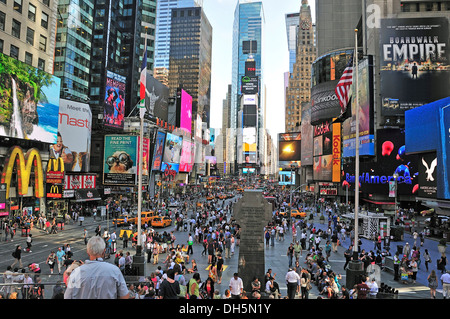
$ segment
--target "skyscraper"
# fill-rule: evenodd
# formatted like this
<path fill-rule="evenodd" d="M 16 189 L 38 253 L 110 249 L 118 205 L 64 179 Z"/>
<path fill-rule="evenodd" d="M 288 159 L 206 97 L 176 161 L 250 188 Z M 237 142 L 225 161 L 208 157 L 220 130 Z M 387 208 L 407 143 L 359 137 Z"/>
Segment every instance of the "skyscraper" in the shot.
<path fill-rule="evenodd" d="M 211 61 L 212 53 L 212 28 L 202 8 L 200 7 L 189 7 L 172 9 L 171 14 L 171 34 L 170 51 L 169 74 L 169 85 L 171 97 L 175 95 L 177 88 L 181 88 L 192 96 L 192 118 L 195 119 L 197 114 L 201 115 L 203 120 L 209 128 L 210 112 Z"/>
<path fill-rule="evenodd" d="M 58 4 L 57 15 L 58 18 L 56 38 L 55 58 L 54 69 L 55 75 L 61 78 L 61 98 L 82 101 L 86 102 L 89 97 L 90 68 L 90 59 L 92 39 L 94 2 L 89 0 L 80 2 L 71 1 L 67 2 L 60 1 Z"/>
<path fill-rule="evenodd" d="M 241 89 L 243 76 L 249 76 L 253 78 L 250 80 L 256 82 L 256 92 L 252 91 L 256 101 L 257 122 L 256 127 L 256 149 L 258 149 L 259 137 L 259 132 L 264 132 L 264 100 L 263 69 L 264 35 L 265 19 L 262 1 L 258 0 L 238 0 L 235 10 L 233 28 L 232 51 L 232 81 L 230 123 L 231 129 L 239 129 L 243 128 L 243 124 L 238 114 L 243 114 L 243 108 L 245 104 L 240 103 L 243 93 Z M 242 154 L 236 152 L 238 162 Z M 243 142 L 238 140 L 236 150 Z M 237 134 L 237 139 L 242 139 L 242 134 Z"/>
<path fill-rule="evenodd" d="M 311 66 L 315 58 L 315 52 L 314 29 L 312 23 L 311 10 L 307 0 L 302 0 L 302 4 L 299 15 L 299 26 L 297 34 L 296 58 L 293 65 L 293 69 L 288 80 L 288 86 L 286 90 L 285 130 L 287 132 L 299 132 L 300 128 L 302 109 L 302 103 L 310 101 L 310 88 Z"/>
<path fill-rule="evenodd" d="M 155 40 L 155 51 L 154 64 L 155 68 L 169 68 L 169 64 L 171 31 L 171 11 L 172 9 L 188 7 L 202 6 L 203 0 L 159 0 L 157 3 L 157 18 Z"/>
<path fill-rule="evenodd" d="M 289 73 L 292 74 L 295 61 L 296 61 L 297 41 L 297 35 L 299 27 L 299 19 L 300 13 L 290 13 L 285 16 L 288 46 L 289 56 Z"/>

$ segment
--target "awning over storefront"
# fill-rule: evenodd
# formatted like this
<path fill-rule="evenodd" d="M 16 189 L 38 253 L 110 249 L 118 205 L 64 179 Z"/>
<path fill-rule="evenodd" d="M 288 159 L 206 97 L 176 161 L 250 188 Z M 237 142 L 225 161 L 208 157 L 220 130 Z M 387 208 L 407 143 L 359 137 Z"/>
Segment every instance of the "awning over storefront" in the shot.
<path fill-rule="evenodd" d="M 80 190 L 75 190 L 75 201 L 78 202 L 92 201 L 101 200 L 101 197 L 97 189 L 84 189 Z"/>

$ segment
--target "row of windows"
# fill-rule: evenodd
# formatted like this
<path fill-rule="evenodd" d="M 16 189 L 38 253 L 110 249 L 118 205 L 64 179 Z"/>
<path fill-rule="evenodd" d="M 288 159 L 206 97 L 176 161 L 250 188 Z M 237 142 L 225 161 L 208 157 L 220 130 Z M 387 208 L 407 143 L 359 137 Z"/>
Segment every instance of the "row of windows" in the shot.
<path fill-rule="evenodd" d="M 10 47 L 10 52 L 9 56 L 18 60 L 19 60 L 19 48 L 16 46 L 11 44 Z M 24 61 L 26 64 L 33 65 L 33 54 L 29 52 L 25 51 L 25 57 Z M 38 63 L 37 65 L 38 69 L 45 70 L 45 60 L 41 58 L 38 58 Z M 4 40 L 0 38 L 0 53 L 4 53 Z"/>
<path fill-rule="evenodd" d="M 16 19 L 12 19 L 11 30 L 11 35 L 19 39 L 21 38 L 22 32 L 22 26 L 21 22 L 17 21 Z M 30 45 L 34 46 L 35 40 L 35 30 L 29 27 L 27 27 L 26 34 L 26 40 L 25 38 L 26 43 L 30 44 Z M 40 51 L 46 52 L 47 48 L 47 39 L 44 35 L 40 34 L 39 39 L 39 45 L 38 47 Z M 6 23 L 5 24 L 6 17 L 5 13 L 4 13 L 0 11 L 0 29 L 1 31 L 5 31 L 5 27 Z"/>
<path fill-rule="evenodd" d="M 36 6 L 29 2 L 27 14 L 28 19 L 34 22 L 36 22 L 36 16 L 37 10 Z M 44 29 L 48 29 L 49 23 L 49 15 L 43 11 L 41 11 L 41 19 L 40 24 Z M 22 0 L 14 0 L 13 7 L 14 11 L 15 11 L 21 14 L 23 13 L 23 4 Z M 44 0 L 44 4 L 49 5 L 49 0 L 45 1 Z M 1 0 L 2 3 L 7 4 L 6 0 Z"/>
<path fill-rule="evenodd" d="M 450 2 L 448 1 L 434 1 L 436 2 L 431 2 L 421 3 L 417 2 L 407 3 L 402 3 L 401 6 L 403 12 L 411 12 L 432 11 L 450 11 Z"/>

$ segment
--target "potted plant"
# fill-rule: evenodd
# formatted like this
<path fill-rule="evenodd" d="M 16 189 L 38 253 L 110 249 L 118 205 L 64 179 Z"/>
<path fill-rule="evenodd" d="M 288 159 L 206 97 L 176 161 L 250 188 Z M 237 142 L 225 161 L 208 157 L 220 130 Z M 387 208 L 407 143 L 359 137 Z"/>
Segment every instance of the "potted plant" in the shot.
<path fill-rule="evenodd" d="M 438 247 L 438 251 L 444 256 L 445 255 L 447 242 L 446 238 L 441 238 L 439 241 Z"/>

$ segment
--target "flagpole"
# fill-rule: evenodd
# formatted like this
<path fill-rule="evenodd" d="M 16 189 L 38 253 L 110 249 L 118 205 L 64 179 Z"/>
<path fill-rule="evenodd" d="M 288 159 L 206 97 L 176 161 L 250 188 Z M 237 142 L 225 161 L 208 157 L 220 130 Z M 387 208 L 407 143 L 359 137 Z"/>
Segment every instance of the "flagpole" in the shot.
<path fill-rule="evenodd" d="M 355 40 L 354 63 L 355 67 L 353 72 L 355 76 L 355 91 L 356 96 L 355 109 L 356 109 L 355 116 L 356 117 L 355 124 L 355 173 L 355 209 L 354 213 L 355 225 L 355 241 L 353 249 L 354 253 L 354 257 L 358 257 L 359 227 L 359 222 L 358 218 L 359 208 L 359 169 L 360 171 L 359 146 L 360 143 L 359 138 L 359 103 L 358 80 L 358 72 L 359 74 L 358 65 L 358 52 L 357 37 L 358 29 L 355 29 Z"/>
<path fill-rule="evenodd" d="M 139 152 L 138 159 L 139 157 L 138 174 L 138 216 L 137 229 L 138 227 L 137 236 L 137 240 L 136 255 L 141 257 L 142 251 L 141 219 L 142 211 L 142 181 L 143 159 L 143 145 L 144 117 L 146 109 L 145 104 L 145 97 L 143 104 L 141 99 L 140 105 L 140 131 L 139 148 Z M 145 60 L 146 51 L 147 43 L 147 26 L 145 29 L 146 35 L 145 33 L 144 54 L 144 62 Z"/>

